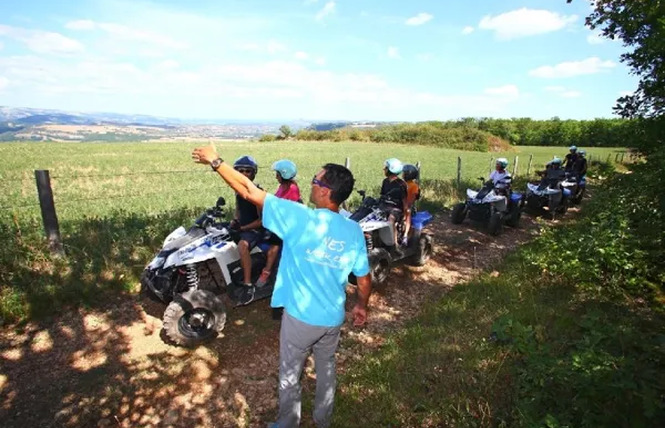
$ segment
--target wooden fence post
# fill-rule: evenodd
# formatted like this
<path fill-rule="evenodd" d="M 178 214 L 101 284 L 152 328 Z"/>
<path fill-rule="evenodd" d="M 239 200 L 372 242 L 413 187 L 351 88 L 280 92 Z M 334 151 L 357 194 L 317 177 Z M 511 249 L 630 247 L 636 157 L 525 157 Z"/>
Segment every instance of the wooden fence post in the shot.
<path fill-rule="evenodd" d="M 457 186 L 458 188 L 461 187 L 461 174 L 462 162 L 461 157 L 458 157 L 457 172 Z"/>
<path fill-rule="evenodd" d="M 607 160 L 608 165 L 611 161 L 611 153 L 608 153 Z"/>
<path fill-rule="evenodd" d="M 526 176 L 528 177 L 530 175 L 532 164 L 533 154 L 530 154 L 529 160 L 527 168 Z"/>
<path fill-rule="evenodd" d="M 351 162 L 349 157 L 346 157 L 345 160 L 345 167 L 350 170 L 351 166 Z"/>
<path fill-rule="evenodd" d="M 489 174 L 491 174 L 494 169 L 494 158 L 491 157 L 490 160 L 489 170 Z"/>
<path fill-rule="evenodd" d="M 34 170 L 39 200 L 43 222 L 46 235 L 49 242 L 49 247 L 52 253 L 59 256 L 65 255 L 63 246 L 61 240 L 58 221 L 56 213 L 50 179 L 49 170 Z"/>
<path fill-rule="evenodd" d="M 518 168 L 519 156 L 515 156 L 514 160 L 513 175 L 515 177 L 517 177 L 518 173 Z"/>
<path fill-rule="evenodd" d="M 615 156 L 615 163 L 618 163 L 619 161 L 619 155 L 621 154 L 617 153 Z"/>
<path fill-rule="evenodd" d="M 624 162 L 624 156 L 625 152 L 623 152 L 622 151 L 621 156 L 620 162 L 623 164 Z"/>

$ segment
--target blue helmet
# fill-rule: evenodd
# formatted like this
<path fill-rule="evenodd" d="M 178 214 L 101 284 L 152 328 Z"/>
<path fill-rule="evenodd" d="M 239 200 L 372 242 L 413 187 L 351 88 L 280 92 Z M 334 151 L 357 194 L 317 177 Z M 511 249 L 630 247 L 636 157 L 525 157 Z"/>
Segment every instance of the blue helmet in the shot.
<path fill-rule="evenodd" d="M 547 164 L 556 165 L 560 165 L 562 164 L 562 160 L 560 158 L 556 157 L 555 157 Z"/>
<path fill-rule="evenodd" d="M 586 151 L 585 150 L 581 150 L 577 153 L 583 157 L 586 155 Z"/>
<path fill-rule="evenodd" d="M 399 174 L 401 173 L 403 169 L 403 165 L 401 161 L 395 158 L 389 158 L 391 159 L 387 159 L 384 163 L 385 168 L 387 168 L 390 173 L 395 174 Z"/>
<path fill-rule="evenodd" d="M 271 169 L 279 173 L 283 180 L 291 180 L 296 176 L 297 172 L 297 168 L 295 164 L 291 161 L 287 159 L 282 159 L 273 163 L 273 164 Z"/>
<path fill-rule="evenodd" d="M 240 157 L 235 161 L 233 165 L 234 169 L 245 168 L 253 169 L 255 175 L 259 167 L 257 163 L 253 157 L 248 155 L 245 155 Z"/>
<path fill-rule="evenodd" d="M 508 166 L 509 162 L 506 158 L 497 158 L 495 163 L 501 165 L 501 167 L 505 169 Z"/>
<path fill-rule="evenodd" d="M 575 153 L 577 151 L 577 147 L 574 145 L 573 145 L 569 147 L 569 150 L 573 153 Z"/>

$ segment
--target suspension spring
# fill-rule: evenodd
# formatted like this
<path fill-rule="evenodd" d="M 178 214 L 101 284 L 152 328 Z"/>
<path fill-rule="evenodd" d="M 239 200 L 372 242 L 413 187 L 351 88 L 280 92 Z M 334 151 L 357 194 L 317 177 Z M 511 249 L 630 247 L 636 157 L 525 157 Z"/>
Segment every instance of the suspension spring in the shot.
<path fill-rule="evenodd" d="M 199 277 L 197 269 L 194 264 L 190 264 L 186 266 L 186 270 L 185 274 L 186 278 L 186 282 L 188 289 L 197 289 L 199 284 Z"/>
<path fill-rule="evenodd" d="M 368 251 L 373 249 L 374 247 L 372 234 L 370 233 L 366 233 L 364 234 L 366 242 L 366 246 Z"/>

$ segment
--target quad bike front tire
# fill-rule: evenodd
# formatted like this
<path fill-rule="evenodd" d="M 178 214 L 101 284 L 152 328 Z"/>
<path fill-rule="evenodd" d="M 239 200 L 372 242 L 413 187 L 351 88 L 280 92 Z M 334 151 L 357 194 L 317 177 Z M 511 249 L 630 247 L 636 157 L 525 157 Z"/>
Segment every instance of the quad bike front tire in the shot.
<path fill-rule="evenodd" d="M 454 207 L 451 213 L 451 222 L 454 224 L 461 224 L 464 220 L 466 217 L 467 212 L 466 211 L 466 204 L 462 203 L 457 203 Z"/>
<path fill-rule="evenodd" d="M 498 212 L 492 214 L 489 221 L 488 228 L 489 233 L 493 236 L 497 236 L 501 234 L 503 227 L 503 215 Z"/>
<path fill-rule="evenodd" d="M 226 311 L 222 300 L 219 296 L 208 290 L 191 290 L 175 297 L 165 310 L 163 318 L 163 328 L 167 337 L 178 346 L 192 347 L 214 338 L 223 330 L 226 320 Z"/>
<path fill-rule="evenodd" d="M 379 248 L 374 248 L 370 253 L 368 258 L 372 283 L 378 285 L 385 283 L 389 275 L 391 268 L 391 258 L 389 253 L 385 249 Z"/>

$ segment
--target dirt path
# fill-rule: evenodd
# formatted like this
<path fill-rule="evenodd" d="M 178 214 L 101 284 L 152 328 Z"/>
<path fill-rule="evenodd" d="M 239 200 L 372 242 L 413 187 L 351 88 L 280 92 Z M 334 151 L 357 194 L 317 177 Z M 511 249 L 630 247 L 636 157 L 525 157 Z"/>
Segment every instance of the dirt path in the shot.
<path fill-rule="evenodd" d="M 161 317 L 165 306 L 125 296 L 111 302 L 106 310 L 80 310 L 41 324 L 32 323 L 20 329 L 0 331 L 0 420 L 4 427 L 61 426 L 111 426 L 244 427 L 265 426 L 264 422 L 274 419 L 277 407 L 278 334 L 279 322 L 272 319 L 268 300 L 230 311 L 223 336 L 205 346 L 190 350 L 167 345 L 161 336 Z M 369 350 L 380 347 L 386 335 L 416 315 L 422 305 L 443 295 L 456 284 L 497 263 L 510 251 L 531 238 L 539 227 L 530 217 L 524 217 L 520 229 L 506 228 L 502 236 L 494 238 L 468 223 L 458 226 L 451 225 L 443 214 L 429 227 L 435 238 L 434 256 L 427 266 L 421 268 L 395 267 L 387 284 L 374 290 L 368 326 L 360 330 L 345 326 L 338 356 L 339 370 L 342 371 Z M 308 361 L 303 382 L 305 391 L 310 394 L 314 386 L 313 365 Z M 303 426 L 309 426 L 309 415 L 304 415 Z"/>

